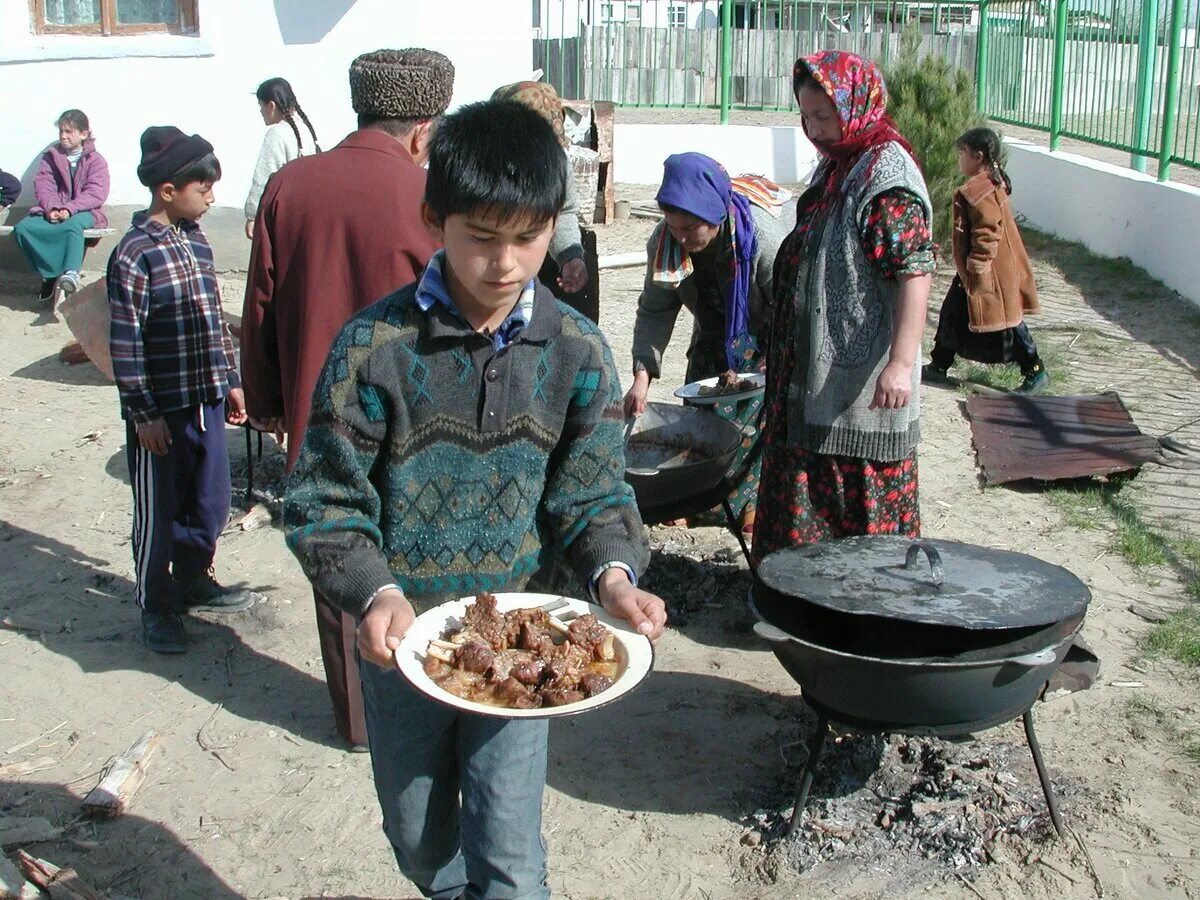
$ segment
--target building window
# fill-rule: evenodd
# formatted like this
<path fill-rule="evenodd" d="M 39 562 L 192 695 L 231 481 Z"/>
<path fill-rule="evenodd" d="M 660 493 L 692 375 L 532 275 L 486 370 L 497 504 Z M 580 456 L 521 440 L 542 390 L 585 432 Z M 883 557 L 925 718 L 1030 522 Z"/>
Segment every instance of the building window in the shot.
<path fill-rule="evenodd" d="M 540 28 L 542 25 L 542 0 L 532 0 L 532 28 Z"/>
<path fill-rule="evenodd" d="M 687 8 L 686 4 L 680 3 L 672 4 L 668 7 L 668 23 L 669 27 L 682 28 L 687 28 Z"/>
<path fill-rule="evenodd" d="M 121 35 L 155 33 L 187 34 L 197 32 L 197 0 L 30 0 L 33 31 L 38 34 L 58 34 Z"/>
<path fill-rule="evenodd" d="M 640 25 L 642 17 L 642 2 L 634 2 L 626 2 L 625 7 L 625 23 L 628 25 Z"/>

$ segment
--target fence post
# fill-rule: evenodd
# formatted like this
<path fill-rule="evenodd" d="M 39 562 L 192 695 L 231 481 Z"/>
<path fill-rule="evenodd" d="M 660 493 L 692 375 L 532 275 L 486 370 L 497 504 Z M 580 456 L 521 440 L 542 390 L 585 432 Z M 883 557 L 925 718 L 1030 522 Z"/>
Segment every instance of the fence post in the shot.
<path fill-rule="evenodd" d="M 978 6 L 979 22 L 977 37 L 977 48 L 975 72 L 976 84 L 976 113 L 985 114 L 987 106 L 987 80 L 989 28 L 988 20 L 989 10 L 989 0 L 981 0 Z"/>
<path fill-rule="evenodd" d="M 1149 151 L 1153 90 L 1156 74 L 1158 39 L 1157 31 L 1158 21 L 1158 0 L 1142 0 L 1141 18 L 1139 36 L 1134 129 L 1134 147 L 1139 151 Z M 1136 171 L 1143 173 L 1147 171 L 1148 156 L 1143 153 L 1135 153 L 1131 157 L 1131 167 Z"/>
<path fill-rule="evenodd" d="M 720 123 L 724 125 L 729 123 L 732 87 L 732 24 L 733 0 L 721 0 L 721 49 L 720 72 Z"/>
<path fill-rule="evenodd" d="M 1167 78 L 1164 98 L 1159 155 L 1158 182 L 1166 182 L 1169 178 L 1169 168 L 1174 151 L 1179 105 L 1179 92 L 1181 77 L 1181 50 L 1184 21 L 1188 6 L 1186 0 L 1172 0 L 1168 45 Z"/>
<path fill-rule="evenodd" d="M 1060 145 L 1062 126 L 1062 113 L 1067 30 L 1068 20 L 1068 0 L 1055 0 L 1055 23 L 1052 92 L 1050 132 L 1050 151 L 1056 151 Z"/>

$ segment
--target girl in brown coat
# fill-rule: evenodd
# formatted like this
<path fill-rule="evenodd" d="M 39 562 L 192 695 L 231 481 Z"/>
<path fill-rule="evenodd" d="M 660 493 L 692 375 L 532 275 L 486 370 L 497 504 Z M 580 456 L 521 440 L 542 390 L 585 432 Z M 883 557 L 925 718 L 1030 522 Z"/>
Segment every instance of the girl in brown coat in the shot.
<path fill-rule="evenodd" d="M 1022 316 L 1039 311 L 1036 287 L 1029 259 L 1017 228 L 1010 203 L 1011 183 L 998 162 L 1001 148 L 999 136 L 988 128 L 967 130 L 956 142 L 960 171 L 969 178 L 954 194 L 953 254 L 957 272 L 941 310 L 930 364 L 923 366 L 922 381 L 944 383 L 956 355 L 982 363 L 1018 363 L 1025 379 L 1015 393 L 1030 394 L 1043 390 L 1050 380 Z"/>

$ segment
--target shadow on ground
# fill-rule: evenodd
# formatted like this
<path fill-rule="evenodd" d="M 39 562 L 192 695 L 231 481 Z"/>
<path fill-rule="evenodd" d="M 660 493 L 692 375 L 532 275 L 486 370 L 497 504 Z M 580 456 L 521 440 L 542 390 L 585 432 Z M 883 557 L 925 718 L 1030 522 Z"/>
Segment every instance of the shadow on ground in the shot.
<path fill-rule="evenodd" d="M 169 657 L 151 652 L 142 644 L 139 613 L 132 599 L 133 585 L 128 579 L 105 571 L 111 561 L 92 557 L 77 548 L 0 520 L 0 547 L 7 562 L 0 580 L 0 610 L 18 623 L 32 623 L 36 627 L 15 630 L 22 640 L 36 641 L 47 650 L 71 660 L 85 673 L 135 669 L 155 676 L 165 683 L 175 682 L 211 704 L 220 704 L 236 716 L 265 723 L 324 746 L 343 746 L 335 737 L 325 682 L 254 649 L 243 640 L 241 634 L 262 634 L 282 627 L 273 606 L 261 603 L 237 618 L 238 631 L 214 618 L 187 617 L 187 627 L 192 643 L 187 654 Z M 270 584 L 249 585 L 260 593 L 274 589 Z M 70 619 L 71 631 L 63 630 Z"/>
<path fill-rule="evenodd" d="M 158 823 L 127 813 L 114 820 L 102 822 L 78 821 L 81 799 L 62 785 L 23 781 L 0 781 L 0 809 L 17 808 L 19 815 L 44 817 L 68 831 L 61 839 L 23 846 L 27 853 L 61 867 L 74 869 L 85 882 L 105 896 L 203 898 L 207 900 L 234 900 L 243 896 L 216 874 L 173 833 Z"/>

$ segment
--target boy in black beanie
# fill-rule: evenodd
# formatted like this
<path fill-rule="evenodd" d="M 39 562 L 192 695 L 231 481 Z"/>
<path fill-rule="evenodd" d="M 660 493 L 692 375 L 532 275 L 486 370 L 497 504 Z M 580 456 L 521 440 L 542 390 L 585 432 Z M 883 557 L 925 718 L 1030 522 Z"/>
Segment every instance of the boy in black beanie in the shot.
<path fill-rule="evenodd" d="M 127 453 L 134 504 L 132 545 L 135 565 L 135 598 L 141 610 L 146 645 L 160 653 L 184 653 L 188 641 L 180 611 L 238 612 L 252 605 L 257 596 L 245 589 L 220 586 L 212 576 L 212 563 L 218 536 L 227 522 L 232 497 L 224 423 L 244 424 L 246 415 L 232 344 L 224 322 L 211 246 L 196 222 L 214 202 L 212 187 L 222 174 L 211 144 L 198 135 L 189 136 L 173 126 L 154 126 L 142 133 L 138 179 L 152 191 L 150 208 L 135 214 L 130 228 L 110 258 L 107 273 L 112 361 L 127 431 Z"/>

